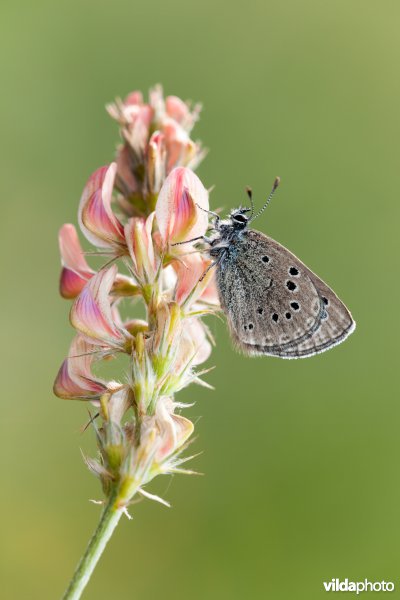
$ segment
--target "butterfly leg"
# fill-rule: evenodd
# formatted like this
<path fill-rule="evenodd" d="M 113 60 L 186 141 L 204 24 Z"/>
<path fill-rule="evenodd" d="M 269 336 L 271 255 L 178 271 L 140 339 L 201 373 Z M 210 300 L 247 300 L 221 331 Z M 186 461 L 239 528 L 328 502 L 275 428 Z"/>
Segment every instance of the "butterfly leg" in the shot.
<path fill-rule="evenodd" d="M 206 269 L 203 273 L 199 280 L 199 284 L 202 281 L 210 270 L 212 268 L 217 265 L 217 261 L 213 261 Z"/>

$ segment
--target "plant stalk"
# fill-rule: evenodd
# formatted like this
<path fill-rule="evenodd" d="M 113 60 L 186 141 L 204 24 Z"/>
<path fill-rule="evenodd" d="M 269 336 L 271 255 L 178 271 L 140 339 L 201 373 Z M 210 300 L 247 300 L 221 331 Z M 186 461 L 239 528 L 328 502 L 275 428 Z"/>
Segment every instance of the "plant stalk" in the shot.
<path fill-rule="evenodd" d="M 79 600 L 99 560 L 123 513 L 123 508 L 118 506 L 118 486 L 111 494 L 103 511 L 98 525 L 91 539 L 85 552 L 80 561 L 64 595 L 62 600 Z"/>

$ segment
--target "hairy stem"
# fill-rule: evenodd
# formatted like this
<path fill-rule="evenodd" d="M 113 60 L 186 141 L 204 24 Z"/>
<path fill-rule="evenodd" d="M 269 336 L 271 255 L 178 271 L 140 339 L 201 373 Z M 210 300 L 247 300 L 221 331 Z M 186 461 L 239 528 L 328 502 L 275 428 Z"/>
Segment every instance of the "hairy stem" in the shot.
<path fill-rule="evenodd" d="M 123 512 L 123 508 L 118 506 L 118 489 L 115 489 L 111 494 L 105 506 L 98 525 L 90 541 L 86 550 L 79 563 L 67 589 L 62 600 L 78 600 L 87 584 L 105 548 L 105 547 L 118 523 Z"/>

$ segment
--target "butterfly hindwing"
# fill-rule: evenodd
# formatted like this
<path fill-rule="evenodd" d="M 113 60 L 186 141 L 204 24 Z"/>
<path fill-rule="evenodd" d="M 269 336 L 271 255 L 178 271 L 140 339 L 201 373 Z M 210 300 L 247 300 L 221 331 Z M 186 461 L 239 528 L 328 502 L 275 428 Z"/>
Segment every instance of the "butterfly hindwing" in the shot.
<path fill-rule="evenodd" d="M 345 339 L 354 326 L 350 313 L 330 288 L 309 270 L 302 262 L 283 246 L 261 233 L 253 230 L 247 230 L 232 243 L 217 266 L 217 282 L 221 303 L 226 315 L 233 338 L 242 351 L 249 354 L 267 354 L 288 358 L 296 358 L 310 356 L 327 349 Z"/>

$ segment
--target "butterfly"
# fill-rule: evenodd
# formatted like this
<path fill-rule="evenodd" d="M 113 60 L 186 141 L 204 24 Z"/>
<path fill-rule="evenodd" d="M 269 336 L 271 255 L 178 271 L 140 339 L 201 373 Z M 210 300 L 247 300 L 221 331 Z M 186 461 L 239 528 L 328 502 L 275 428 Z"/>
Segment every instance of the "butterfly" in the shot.
<path fill-rule="evenodd" d="M 329 286 L 325 283 L 285 247 L 266 235 L 249 227 L 250 223 L 262 213 L 268 205 L 280 181 L 276 177 L 271 193 L 261 210 L 254 217 L 254 207 L 251 190 L 247 189 L 252 208 L 239 208 L 232 211 L 227 220 L 221 220 L 217 214 L 210 211 L 214 218 L 211 229 L 215 232 L 212 237 L 202 236 L 202 240 L 207 244 L 207 252 L 213 261 L 210 266 L 216 269 L 216 281 L 221 307 L 225 314 L 234 343 L 243 353 L 251 355 L 270 355 L 288 359 L 305 358 L 325 351 L 344 341 L 355 330 L 355 323 L 348 309 Z"/>

